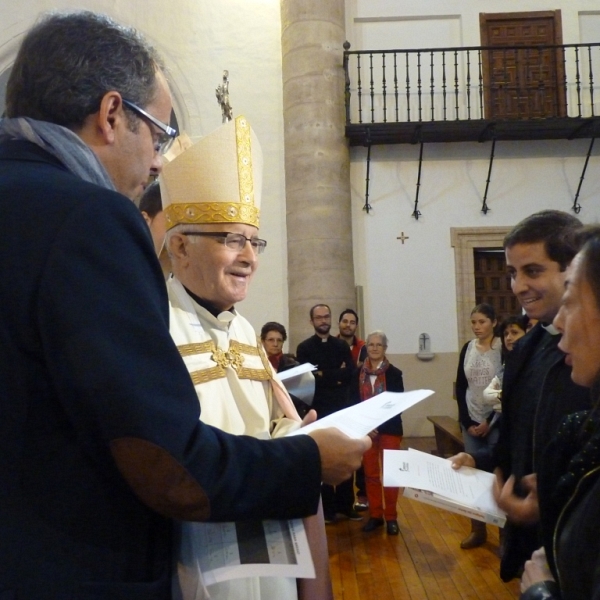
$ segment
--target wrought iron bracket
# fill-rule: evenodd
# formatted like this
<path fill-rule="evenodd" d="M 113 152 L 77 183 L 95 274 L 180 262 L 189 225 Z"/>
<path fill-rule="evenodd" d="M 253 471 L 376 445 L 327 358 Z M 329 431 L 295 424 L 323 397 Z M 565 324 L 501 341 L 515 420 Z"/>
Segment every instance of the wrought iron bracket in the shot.
<path fill-rule="evenodd" d="M 421 212 L 418 210 L 419 194 L 421 182 L 422 161 L 423 155 L 423 149 L 424 145 L 421 140 L 420 145 L 419 161 L 418 172 L 418 176 L 416 186 L 416 193 L 414 209 L 412 215 L 417 221 L 421 215 L 422 216 Z"/>
<path fill-rule="evenodd" d="M 582 208 L 578 201 L 578 200 L 585 175 L 595 140 L 595 137 L 592 137 L 588 150 L 581 175 L 576 193 L 573 204 L 572 209 L 575 213 L 575 214 L 579 214 Z"/>
<path fill-rule="evenodd" d="M 484 194 L 482 207 L 481 211 L 486 215 L 491 210 L 487 204 L 487 198 L 488 194 L 489 186 L 491 179 L 492 168 L 495 155 L 495 150 L 496 138 L 494 137 L 492 141 L 492 146 L 489 165 L 488 172 Z"/>
<path fill-rule="evenodd" d="M 369 194 L 370 172 L 371 150 L 372 147 L 370 143 L 367 147 L 366 173 L 366 180 L 365 199 L 365 203 L 363 208 L 368 214 L 373 207 L 369 204 Z"/>

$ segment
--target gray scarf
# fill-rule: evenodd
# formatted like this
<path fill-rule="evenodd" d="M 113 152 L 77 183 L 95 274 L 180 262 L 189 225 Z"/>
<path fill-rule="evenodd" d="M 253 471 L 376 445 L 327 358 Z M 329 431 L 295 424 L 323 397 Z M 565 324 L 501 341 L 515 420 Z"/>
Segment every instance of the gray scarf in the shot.
<path fill-rule="evenodd" d="M 32 142 L 58 159 L 70 172 L 84 180 L 108 189 L 115 190 L 113 182 L 94 152 L 88 147 L 78 135 L 63 126 L 26 117 L 0 119 L 0 142 L 8 140 L 23 140 Z"/>

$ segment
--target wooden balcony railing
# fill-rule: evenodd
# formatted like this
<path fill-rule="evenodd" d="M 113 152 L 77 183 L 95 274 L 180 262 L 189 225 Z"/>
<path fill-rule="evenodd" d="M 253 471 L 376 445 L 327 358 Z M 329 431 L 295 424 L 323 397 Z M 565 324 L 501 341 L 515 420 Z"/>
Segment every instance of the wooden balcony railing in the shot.
<path fill-rule="evenodd" d="M 351 51 L 347 42 L 344 51 L 346 123 L 346 133 L 352 145 L 500 139 L 545 139 L 595 137 L 600 131 L 600 43 L 535 46 L 472 47 Z"/>

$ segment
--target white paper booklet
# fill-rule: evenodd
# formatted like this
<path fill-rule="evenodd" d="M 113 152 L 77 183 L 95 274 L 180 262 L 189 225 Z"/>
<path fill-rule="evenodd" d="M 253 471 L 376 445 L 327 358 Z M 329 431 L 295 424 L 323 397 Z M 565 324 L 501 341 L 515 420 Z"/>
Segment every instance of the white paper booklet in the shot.
<path fill-rule="evenodd" d="M 315 422 L 292 432 L 288 435 L 306 434 L 317 429 L 322 429 L 330 427 L 336 427 L 351 438 L 359 439 L 375 429 L 382 423 L 397 415 L 433 394 L 433 390 L 416 390 L 400 393 L 387 391 L 373 397 L 348 408 L 338 411 Z"/>
<path fill-rule="evenodd" d="M 313 402 L 315 390 L 315 379 L 312 372 L 318 368 L 310 363 L 305 363 L 288 369 L 277 374 L 280 380 L 290 394 L 301 400 L 306 404 L 310 406 Z"/>
<path fill-rule="evenodd" d="M 279 379 L 283 382 L 287 380 L 301 375 L 307 373 L 312 372 L 318 368 L 310 363 L 304 363 L 278 373 Z"/>
<path fill-rule="evenodd" d="M 315 578 L 315 571 L 302 519 L 285 520 L 246 521 L 221 523 L 199 523 L 194 535 L 186 540 L 194 546 L 187 555 L 194 556 L 205 586 L 232 579 L 245 577 L 266 576 L 298 578 Z M 179 568 L 193 567 L 192 565 L 180 565 Z"/>
<path fill-rule="evenodd" d="M 411 449 L 407 451 L 384 450 L 383 486 L 405 487 L 405 496 L 480 520 L 503 527 L 506 520 L 506 514 L 499 509 L 492 495 L 494 474 L 465 466 L 458 470 L 452 469 L 450 461 L 430 454 Z"/>

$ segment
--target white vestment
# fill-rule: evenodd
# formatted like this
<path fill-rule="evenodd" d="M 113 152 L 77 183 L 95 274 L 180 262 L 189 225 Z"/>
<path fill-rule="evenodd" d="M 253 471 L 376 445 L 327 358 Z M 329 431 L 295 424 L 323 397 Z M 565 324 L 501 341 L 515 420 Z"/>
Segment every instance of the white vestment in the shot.
<path fill-rule="evenodd" d="M 225 311 L 215 317 L 191 298 L 177 279 L 172 276 L 167 282 L 170 307 L 170 331 L 194 382 L 201 408 L 201 421 L 235 435 L 248 435 L 264 439 L 280 436 L 299 427 L 299 421 L 286 417 L 274 393 L 274 373 L 254 330 L 248 321 L 236 313 Z M 182 522 L 174 597 L 186 600 L 215 599 L 284 600 L 297 598 L 296 580 L 291 578 L 259 577 L 231 580 L 204 587 L 194 554 L 194 529 L 199 525 L 189 522 Z"/>

